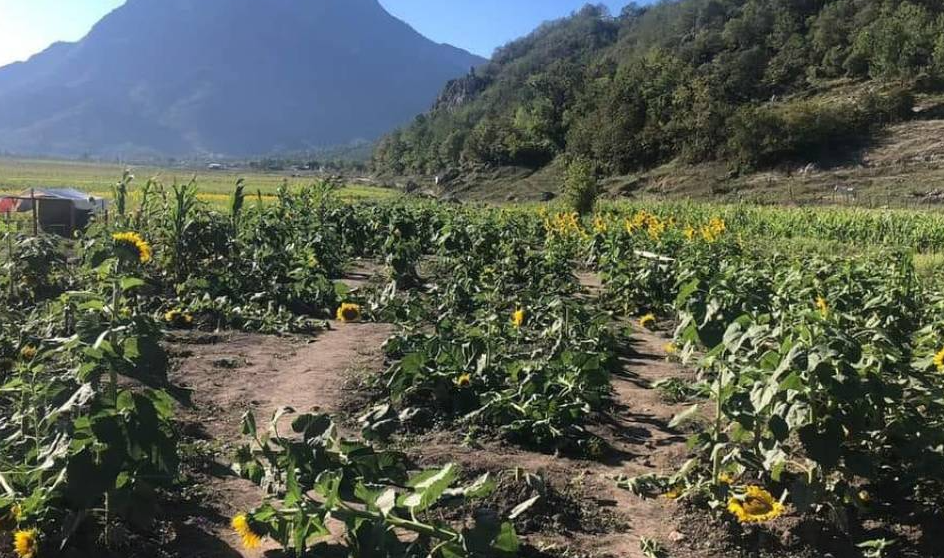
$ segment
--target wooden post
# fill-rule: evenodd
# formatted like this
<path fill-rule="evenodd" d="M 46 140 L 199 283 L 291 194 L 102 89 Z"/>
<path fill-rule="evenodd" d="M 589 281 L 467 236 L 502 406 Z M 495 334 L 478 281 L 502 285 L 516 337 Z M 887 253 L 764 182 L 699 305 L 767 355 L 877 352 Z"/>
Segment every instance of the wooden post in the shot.
<path fill-rule="evenodd" d="M 30 192 L 31 206 L 32 212 L 33 232 L 33 236 L 38 236 L 38 205 L 37 201 L 35 197 L 35 190 L 31 188 Z"/>

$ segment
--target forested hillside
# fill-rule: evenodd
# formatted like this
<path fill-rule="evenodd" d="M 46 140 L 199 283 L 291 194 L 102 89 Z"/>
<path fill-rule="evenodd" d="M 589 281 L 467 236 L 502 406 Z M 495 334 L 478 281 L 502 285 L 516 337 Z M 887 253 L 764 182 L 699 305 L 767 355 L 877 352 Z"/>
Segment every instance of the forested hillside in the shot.
<path fill-rule="evenodd" d="M 545 24 L 529 35 L 498 50 L 489 64 L 466 77 L 448 84 L 433 110 L 384 138 L 375 150 L 374 163 L 379 172 L 432 174 L 465 165 L 512 165 L 541 168 L 560 156 L 591 159 L 603 175 L 623 174 L 673 160 L 688 162 L 724 160 L 740 170 L 838 156 L 890 123 L 914 117 L 915 95 L 939 90 L 944 82 L 944 3 L 939 0 L 678 0 L 647 7 L 631 4 L 616 16 L 602 7 L 588 5 L 570 17 Z"/>

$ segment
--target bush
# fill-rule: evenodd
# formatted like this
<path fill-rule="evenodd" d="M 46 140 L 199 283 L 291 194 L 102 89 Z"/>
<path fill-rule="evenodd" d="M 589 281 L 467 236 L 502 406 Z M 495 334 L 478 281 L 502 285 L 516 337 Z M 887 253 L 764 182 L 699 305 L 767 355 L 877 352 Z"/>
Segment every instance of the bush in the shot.
<path fill-rule="evenodd" d="M 578 158 L 570 162 L 565 172 L 564 189 L 565 200 L 572 209 L 581 216 L 591 213 L 595 205 L 598 194 L 598 187 L 594 165 L 586 159 Z"/>
<path fill-rule="evenodd" d="M 728 144 L 729 154 L 739 167 L 750 169 L 789 160 L 807 161 L 828 155 L 833 149 L 863 137 L 874 128 L 903 120 L 910 115 L 915 100 L 907 90 L 896 90 L 886 94 L 868 93 L 850 101 L 840 102 L 828 102 L 808 100 L 776 105 L 742 107 L 729 121 L 731 135 Z"/>

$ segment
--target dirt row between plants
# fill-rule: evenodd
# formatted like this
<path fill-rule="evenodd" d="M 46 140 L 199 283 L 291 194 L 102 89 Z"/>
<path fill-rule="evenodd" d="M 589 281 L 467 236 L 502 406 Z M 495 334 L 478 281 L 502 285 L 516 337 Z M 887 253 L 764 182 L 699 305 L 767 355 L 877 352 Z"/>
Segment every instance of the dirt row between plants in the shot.
<path fill-rule="evenodd" d="M 190 393 L 190 402 L 182 406 L 181 417 L 198 458 L 189 461 L 202 463 L 193 469 L 189 498 L 169 512 L 173 520 L 166 536 L 168 555 L 208 558 L 260 557 L 273 546 L 254 552 L 243 550 L 228 525 L 233 514 L 257 506 L 263 497 L 259 488 L 228 473 L 226 462 L 241 440 L 240 421 L 245 410 L 253 410 L 262 429 L 274 411 L 288 405 L 300 412 L 316 410 L 340 415 L 357 388 L 352 378 L 361 372 L 376 372 L 384 368 L 382 345 L 395 329 L 391 324 L 331 324 L 331 328 L 313 339 L 287 338 L 239 333 L 181 335 L 170 344 L 175 358 L 170 380 Z M 665 403 L 651 384 L 663 378 L 689 378 L 691 374 L 665 357 L 666 338 L 651 332 L 635 332 L 612 382 L 614 405 L 609 414 L 602 415 L 590 429 L 610 446 L 601 458 L 593 460 L 551 455 L 527 450 L 498 441 L 468 439 L 460 432 L 435 432 L 401 440 L 404 450 L 422 467 L 454 462 L 471 475 L 489 471 L 500 475 L 516 468 L 541 477 L 557 495 L 535 519 L 522 537 L 543 556 L 619 557 L 641 558 L 640 537 L 657 540 L 675 556 L 693 556 L 679 524 L 680 514 L 675 502 L 665 499 L 642 499 L 617 486 L 615 477 L 671 472 L 685 459 L 685 437 L 666 425 L 683 408 Z"/>
<path fill-rule="evenodd" d="M 177 534 L 170 545 L 181 550 L 180 556 L 197 558 L 258 557 L 273 546 L 249 553 L 240 547 L 238 538 L 229 527 L 229 521 L 236 513 L 256 507 L 262 502 L 263 492 L 255 485 L 237 477 L 227 470 L 228 459 L 242 442 L 241 421 L 246 410 L 254 413 L 261 430 L 266 430 L 273 413 L 281 407 L 291 407 L 300 413 L 314 411 L 333 413 L 338 411 L 347 381 L 354 370 L 375 370 L 383 364 L 382 344 L 393 332 L 393 326 L 385 324 L 342 324 L 331 322 L 330 329 L 311 339 L 240 333 L 225 333 L 214 335 L 193 334 L 177 337 L 171 346 L 176 360 L 169 381 L 191 393 L 190 400 L 179 412 L 187 437 L 197 440 L 196 446 L 207 454 L 204 467 L 193 472 L 192 505 L 183 505 L 171 510 Z"/>

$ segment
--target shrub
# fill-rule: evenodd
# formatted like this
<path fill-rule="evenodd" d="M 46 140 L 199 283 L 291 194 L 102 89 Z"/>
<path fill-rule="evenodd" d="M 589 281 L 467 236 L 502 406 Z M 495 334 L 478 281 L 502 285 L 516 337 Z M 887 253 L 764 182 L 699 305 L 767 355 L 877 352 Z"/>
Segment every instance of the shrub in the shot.
<path fill-rule="evenodd" d="M 578 158 L 570 162 L 565 172 L 564 189 L 564 194 L 567 204 L 577 213 L 582 216 L 592 213 L 598 194 L 598 185 L 593 164 L 586 159 Z"/>

